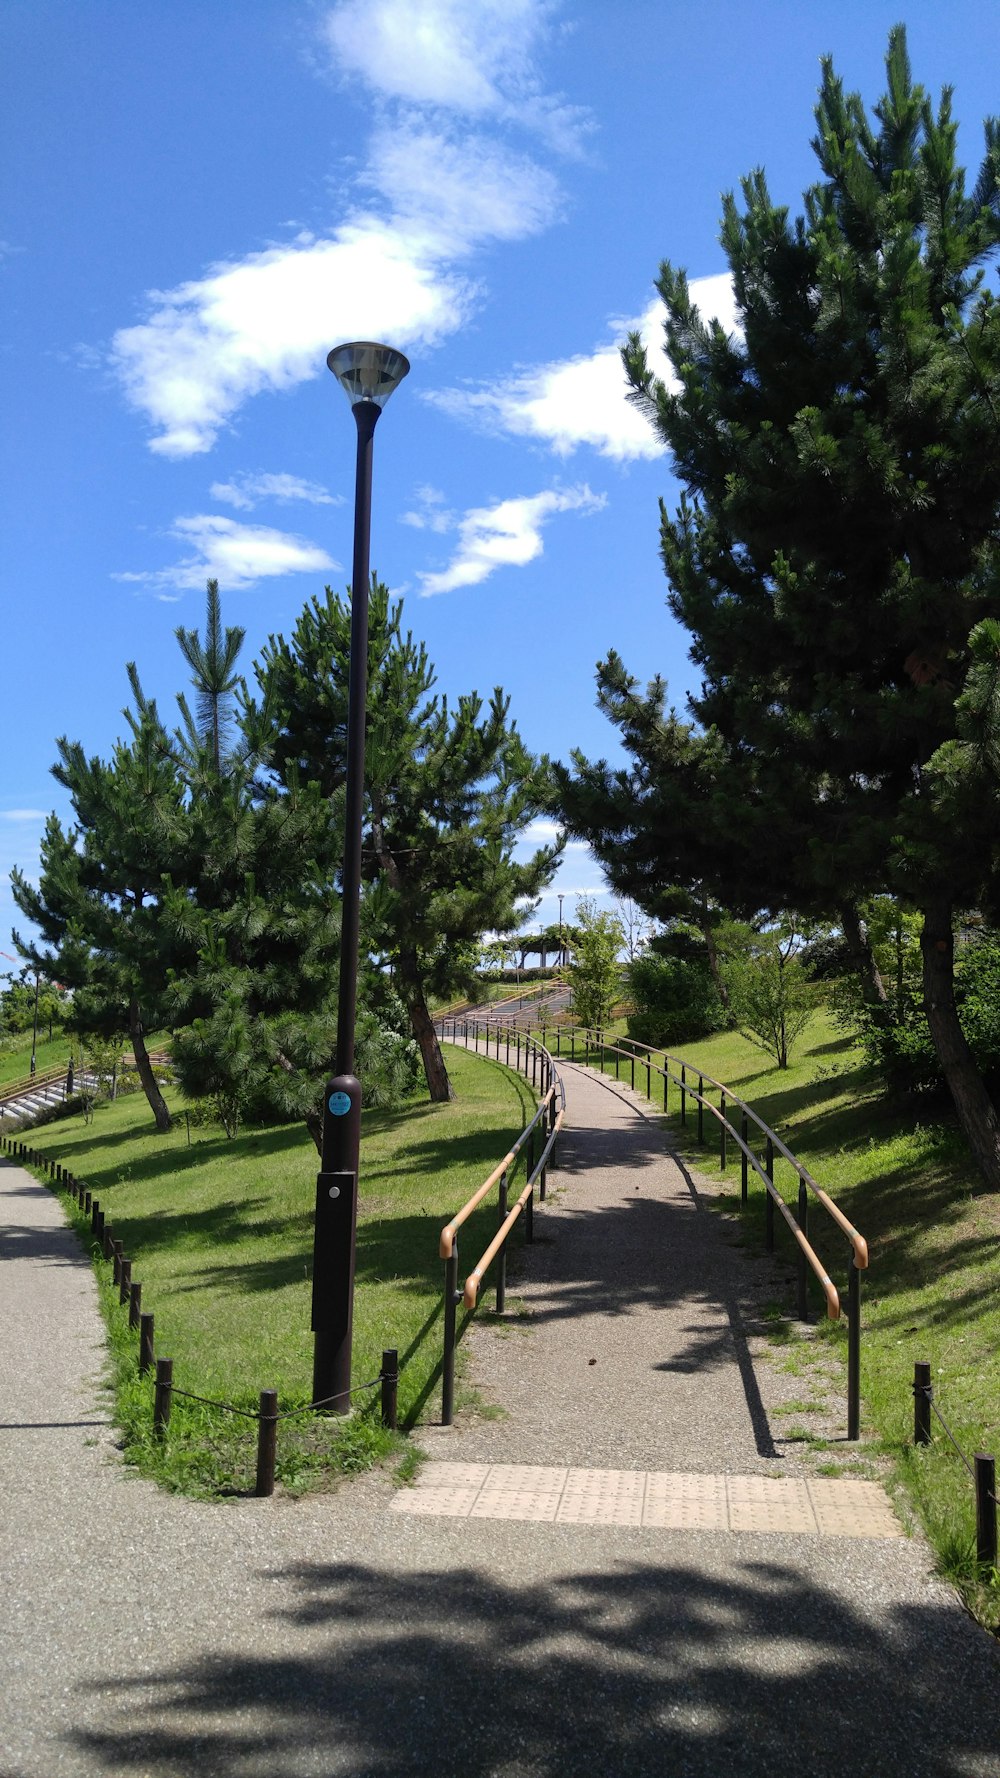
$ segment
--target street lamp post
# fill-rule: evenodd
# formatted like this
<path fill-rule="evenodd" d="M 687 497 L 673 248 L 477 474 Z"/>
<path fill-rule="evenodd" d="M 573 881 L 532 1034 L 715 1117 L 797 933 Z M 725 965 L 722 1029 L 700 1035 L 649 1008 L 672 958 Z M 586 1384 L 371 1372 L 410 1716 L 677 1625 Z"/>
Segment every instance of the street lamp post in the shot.
<path fill-rule="evenodd" d="M 368 648 L 369 567 L 373 434 L 382 408 L 410 368 L 407 358 L 393 348 L 372 342 L 354 342 L 331 350 L 326 362 L 350 400 L 357 427 L 357 453 L 347 738 L 345 832 L 342 877 L 342 917 L 335 1074 L 326 1084 L 323 1113 L 321 1168 L 317 1180 L 311 1325 L 314 1335 L 313 1400 L 343 1414 L 350 1408 L 351 1352 L 362 1089 L 354 1071 L 355 1027 L 358 967 Z"/>
<path fill-rule="evenodd" d="M 30 1075 L 33 1079 L 36 1072 L 36 1060 L 39 1000 L 40 970 L 36 967 L 36 978 L 34 1000 L 32 1047 L 30 1062 Z"/>
<path fill-rule="evenodd" d="M 564 893 L 557 893 L 559 905 L 559 955 L 561 968 L 565 966 L 565 960 L 563 944 L 563 907 Z"/>

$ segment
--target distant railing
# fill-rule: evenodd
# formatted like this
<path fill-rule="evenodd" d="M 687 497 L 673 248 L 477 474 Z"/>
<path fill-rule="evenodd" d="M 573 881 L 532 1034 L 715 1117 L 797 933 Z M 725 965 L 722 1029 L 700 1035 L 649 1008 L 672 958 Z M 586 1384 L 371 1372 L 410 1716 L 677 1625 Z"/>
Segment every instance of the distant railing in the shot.
<path fill-rule="evenodd" d="M 662 1105 L 666 1114 L 671 1082 L 680 1090 L 680 1124 L 687 1126 L 689 1099 L 697 1106 L 697 1138 L 704 1143 L 706 1110 L 719 1126 L 720 1166 L 726 1171 L 730 1139 L 741 1154 L 741 1201 L 747 1202 L 750 1169 L 760 1178 L 765 1190 L 765 1245 L 773 1252 L 776 1209 L 788 1227 L 797 1248 L 797 1313 L 800 1320 L 808 1320 L 808 1270 L 812 1270 L 823 1292 L 829 1319 L 837 1321 L 842 1315 L 841 1296 L 807 1237 L 810 1196 L 819 1204 L 851 1246 L 846 1319 L 848 1332 L 848 1440 L 860 1437 L 860 1274 L 870 1264 L 866 1240 L 773 1129 L 731 1089 L 699 1068 L 661 1048 L 642 1045 L 629 1038 L 620 1043 L 608 1039 L 602 1030 L 553 1026 L 556 1057 L 589 1064 L 597 1060 L 603 1073 L 608 1057 L 613 1060 L 616 1079 L 620 1079 L 622 1062 L 630 1066 L 630 1086 L 636 1086 L 636 1064 L 646 1072 L 646 1097 L 653 1100 L 652 1076 L 662 1079 Z M 797 1208 L 794 1215 L 773 1180 L 776 1154 L 790 1166 L 798 1178 Z M 764 1157 L 759 1159 L 750 1142 L 751 1124 L 764 1140 Z M 705 1086 L 719 1094 L 719 1105 L 713 1104 Z M 727 1113 L 739 1115 L 739 1129 Z M 662 1067 L 654 1058 L 663 1056 Z"/>
<path fill-rule="evenodd" d="M 535 1115 L 486 1179 L 440 1232 L 439 1255 L 445 1263 L 444 1300 L 444 1344 L 442 1378 L 442 1424 L 449 1425 L 453 1422 L 458 1303 L 463 1302 L 470 1314 L 477 1308 L 483 1277 L 496 1259 L 496 1313 L 505 1312 L 507 1241 L 523 1214 L 526 1243 L 533 1240 L 534 1193 L 537 1185 L 540 1202 L 545 1200 L 547 1170 L 565 1114 L 565 1089 L 551 1053 L 523 1030 L 484 1019 L 441 1018 L 435 1022 L 441 1036 L 470 1047 L 500 1061 L 503 1047 L 505 1064 L 517 1068 L 542 1096 Z M 497 1186 L 497 1230 L 460 1290 L 458 1231 Z M 525 1160 L 525 1185 L 511 1205 L 510 1187 L 523 1153 Z"/>

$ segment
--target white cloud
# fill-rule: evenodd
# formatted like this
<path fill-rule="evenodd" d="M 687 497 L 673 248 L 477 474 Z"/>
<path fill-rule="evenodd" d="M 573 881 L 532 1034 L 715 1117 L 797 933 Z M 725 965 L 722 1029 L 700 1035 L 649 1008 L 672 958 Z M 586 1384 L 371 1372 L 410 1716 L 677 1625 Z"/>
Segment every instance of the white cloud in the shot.
<path fill-rule="evenodd" d="M 417 507 L 400 514 L 400 522 L 419 530 L 428 530 L 438 533 L 445 533 L 455 528 L 457 516 L 444 505 L 445 497 L 442 492 L 428 485 L 421 485 L 414 490 Z"/>
<path fill-rule="evenodd" d="M 217 579 L 224 590 L 247 588 L 261 579 L 300 572 L 332 570 L 340 566 L 323 549 L 304 538 L 267 527 L 243 524 L 222 515 L 196 515 L 176 519 L 170 534 L 196 551 L 169 567 L 155 571 L 117 573 L 113 579 L 145 585 L 162 597 L 176 596 L 169 592 L 202 587 L 208 578 Z"/>
<path fill-rule="evenodd" d="M 240 510 L 251 511 L 260 501 L 271 499 L 283 504 L 296 501 L 322 505 L 342 505 L 345 497 L 332 495 L 322 485 L 285 473 L 238 473 L 229 483 L 213 482 L 210 491 L 212 497 Z"/>
<path fill-rule="evenodd" d="M 30 808 L 0 810 L 0 820 L 16 822 L 37 822 L 44 821 L 47 817 L 45 811 Z"/>
<path fill-rule="evenodd" d="M 489 118 L 495 131 L 511 120 L 570 132 L 569 116 L 540 90 L 529 53 L 547 34 L 550 6 L 535 0 L 366 0 L 363 7 L 348 0 L 326 15 L 325 37 L 345 74 L 370 81 L 396 109 L 381 112 L 357 177 L 354 201 L 337 194 L 339 221 L 327 232 L 305 233 L 218 264 L 170 290 L 149 292 L 146 318 L 115 333 L 110 358 L 129 401 L 154 427 L 151 450 L 176 459 L 207 451 L 244 401 L 263 391 L 279 392 L 324 372 L 325 353 L 339 338 L 386 338 L 403 349 L 432 347 L 468 320 L 479 288 L 460 265 L 483 244 L 517 240 L 548 226 L 560 212 L 561 192 L 552 172 L 491 136 L 457 127 L 456 118 Z"/>
<path fill-rule="evenodd" d="M 549 490 L 534 496 L 508 499 L 489 507 L 469 510 L 457 523 L 458 547 L 452 560 L 443 571 L 418 573 L 422 595 L 427 596 L 481 583 L 501 566 L 524 566 L 542 553 L 542 526 L 556 513 L 571 511 L 596 512 L 605 506 L 605 495 L 596 495 L 585 485 L 566 490 Z"/>
<path fill-rule="evenodd" d="M 590 123 L 587 113 L 544 91 L 534 57 L 550 33 L 556 7 L 551 0 L 342 0 L 327 13 L 323 33 L 336 65 L 344 75 L 359 77 L 384 98 L 505 122 L 512 121 L 545 134 L 564 151 L 573 152 Z"/>
<path fill-rule="evenodd" d="M 662 348 L 663 304 L 657 299 L 640 318 L 614 323 L 616 342 L 598 347 L 593 353 L 555 361 L 515 374 L 483 389 L 432 391 L 424 398 L 458 417 L 483 424 L 491 430 L 538 439 L 564 457 L 584 444 L 617 461 L 655 458 L 665 450 L 646 417 L 626 398 L 628 387 L 620 356 L 620 343 L 628 331 L 637 330 L 644 340 L 654 374 L 671 385 L 675 380 Z M 691 282 L 692 295 L 705 318 L 717 317 L 729 332 L 737 330 L 735 303 L 729 274 L 721 274 Z"/>

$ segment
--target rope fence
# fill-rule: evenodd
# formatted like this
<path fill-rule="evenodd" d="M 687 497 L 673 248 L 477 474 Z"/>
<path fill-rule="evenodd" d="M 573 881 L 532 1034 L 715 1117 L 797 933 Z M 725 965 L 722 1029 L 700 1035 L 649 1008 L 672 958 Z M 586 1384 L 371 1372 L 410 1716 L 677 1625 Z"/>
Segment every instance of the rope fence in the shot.
<path fill-rule="evenodd" d="M 916 1361 L 914 1365 L 913 1394 L 914 1400 L 914 1445 L 927 1446 L 932 1444 L 932 1415 L 937 1419 L 973 1482 L 975 1491 L 977 1561 L 995 1569 L 997 1565 L 998 1549 L 996 1475 L 996 1462 L 992 1455 L 978 1453 L 970 1460 L 958 1441 L 934 1400 L 930 1361 Z"/>
<path fill-rule="evenodd" d="M 112 1266 L 112 1286 L 118 1286 L 120 1306 L 129 1306 L 129 1329 L 139 1333 L 138 1375 L 154 1374 L 153 1429 L 156 1438 L 165 1438 L 170 1424 L 173 1398 L 178 1396 L 258 1424 L 255 1497 L 266 1498 L 274 1493 L 278 1423 L 343 1402 L 349 1397 L 381 1388 L 380 1414 L 382 1426 L 396 1431 L 398 1424 L 398 1385 L 401 1368 L 396 1348 L 383 1350 L 379 1376 L 340 1393 L 279 1412 L 276 1390 L 260 1390 L 258 1409 L 246 1409 L 224 1400 L 204 1397 L 173 1382 L 173 1359 L 155 1356 L 155 1316 L 141 1310 L 142 1283 L 131 1278 L 132 1264 L 95 1197 L 73 1173 L 23 1142 L 0 1134 L 0 1154 L 7 1154 L 20 1164 L 41 1172 L 49 1183 L 66 1190 L 84 1218 L 89 1217 L 95 1259 L 99 1257 Z"/>

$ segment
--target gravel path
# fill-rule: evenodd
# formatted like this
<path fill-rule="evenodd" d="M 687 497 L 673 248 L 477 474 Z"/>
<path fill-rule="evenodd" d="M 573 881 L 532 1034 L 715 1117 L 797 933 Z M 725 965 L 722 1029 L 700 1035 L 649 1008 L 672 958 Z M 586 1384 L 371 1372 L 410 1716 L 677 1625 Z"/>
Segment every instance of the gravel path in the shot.
<path fill-rule="evenodd" d="M 2 1315 L 0 1319 L 0 1599 L 0 1778 L 131 1773 L 146 1778 L 376 1778 L 435 1773 L 440 1778 L 775 1778 L 886 1774 L 890 1778 L 1000 1778 L 997 1651 L 931 1574 L 922 1543 L 423 1518 L 388 1512 L 393 1485 L 377 1475 L 308 1501 L 194 1503 L 167 1496 L 122 1471 L 101 1403 L 102 1334 L 91 1273 L 52 1193 L 0 1160 Z M 566 1461 L 791 1474 L 789 1454 L 767 1436 L 775 1378 L 752 1356 L 754 1306 L 771 1281 L 738 1282 L 748 1263 L 667 1158 L 656 1126 L 587 1077 L 570 1081 L 570 1118 L 558 1186 L 518 1292 L 532 1311 L 529 1333 L 477 1333 L 472 1366 L 510 1416 L 429 1436 L 434 1455 L 538 1462 L 558 1448 Z M 544 1410 L 533 1381 L 552 1380 Z M 692 1263 L 697 1285 L 677 1282 Z"/>

